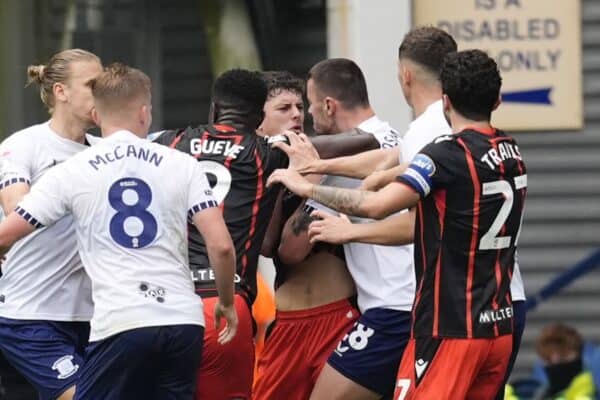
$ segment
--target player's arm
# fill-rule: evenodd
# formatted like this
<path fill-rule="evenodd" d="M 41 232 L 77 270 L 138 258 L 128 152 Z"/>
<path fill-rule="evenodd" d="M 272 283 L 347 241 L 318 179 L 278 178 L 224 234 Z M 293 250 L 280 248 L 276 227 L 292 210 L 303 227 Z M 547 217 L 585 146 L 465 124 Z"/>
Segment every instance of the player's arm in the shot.
<path fill-rule="evenodd" d="M 390 183 L 395 181 L 397 177 L 401 175 L 405 171 L 408 166 L 407 162 L 406 163 L 398 164 L 390 168 L 383 170 L 377 170 L 369 174 L 361 183 L 360 189 L 367 190 L 376 191 L 380 189 Z"/>
<path fill-rule="evenodd" d="M 8 215 L 14 210 L 16 206 L 30 190 L 29 184 L 24 182 L 20 182 L 11 185 L 0 190 L 0 201 L 4 214 L 4 215 Z"/>
<path fill-rule="evenodd" d="M 8 216 L 15 208 L 18 203 L 30 190 L 32 163 L 35 157 L 32 152 L 31 144 L 22 136 L 15 136 L 8 139 L 3 143 L 0 149 L 2 156 L 0 160 L 0 202 L 5 216 Z"/>
<path fill-rule="evenodd" d="M 457 168 L 460 164 L 459 160 L 464 159 L 464 151 L 460 145 L 455 142 L 451 136 L 440 137 L 434 142 L 428 145 L 414 158 L 406 171 L 396 179 L 399 183 L 393 182 L 376 192 L 346 189 L 316 185 L 308 181 L 293 169 L 281 169 L 274 171 L 269 178 L 268 184 L 283 183 L 290 190 L 300 196 L 309 197 L 329 207 L 346 214 L 379 219 L 406 208 L 412 208 L 423 197 L 427 197 L 433 188 L 443 188 L 451 185 L 460 172 Z"/>
<path fill-rule="evenodd" d="M 292 132 L 285 132 L 290 144 L 283 142 L 273 144 L 273 146 L 279 148 L 287 154 L 290 160 L 290 166 L 294 168 L 303 174 L 318 173 L 327 173 L 333 175 L 339 175 L 362 178 L 377 169 L 383 169 L 398 164 L 399 148 L 379 149 L 379 143 L 372 134 L 363 133 L 346 133 L 334 135 L 325 135 L 309 138 L 304 134 L 296 134 Z"/>
<path fill-rule="evenodd" d="M 204 240 L 206 247 L 210 264 L 215 274 L 215 283 L 219 299 L 214 309 L 215 327 L 220 330 L 222 316 L 227 320 L 227 326 L 219 332 L 218 341 L 222 344 L 229 342 L 236 334 L 238 323 L 238 319 L 234 304 L 234 284 L 236 264 L 235 249 L 218 203 L 214 197 L 207 178 L 199 163 L 189 155 L 181 155 L 186 162 L 182 162 L 182 174 L 186 165 L 189 169 L 188 214 Z"/>
<path fill-rule="evenodd" d="M 219 334 L 218 340 L 222 344 L 229 342 L 236 335 L 238 320 L 234 305 L 235 251 L 231 237 L 223 219 L 222 213 L 218 207 L 210 207 L 194 214 L 192 218 L 194 224 L 202 236 L 205 242 L 210 264 L 212 266 L 215 276 L 215 283 L 219 298 L 219 302 L 215 308 L 215 325 L 218 331 L 221 325 L 221 317 L 225 317 L 227 325 Z"/>
<path fill-rule="evenodd" d="M 311 198 L 324 205 L 345 214 L 371 218 L 380 219 L 400 210 L 413 207 L 419 201 L 419 194 L 409 186 L 396 183 L 389 184 L 378 192 L 333 187 L 313 184 L 304 178 L 293 169 L 280 169 L 273 172 L 268 180 L 268 185 L 282 183 L 290 190 L 300 196 Z"/>
<path fill-rule="evenodd" d="M 321 158 L 332 158 L 350 155 L 374 149 L 378 149 L 380 145 L 376 138 L 371 134 L 358 129 L 353 129 L 352 131 L 331 135 L 320 135 L 309 138 L 318 152 Z"/>
<path fill-rule="evenodd" d="M 281 190 L 276 200 L 272 214 L 261 247 L 261 256 L 272 258 L 274 253 L 276 244 L 278 241 L 281 233 L 283 213 L 282 206 L 284 191 Z"/>
<path fill-rule="evenodd" d="M 7 253 L 15 242 L 33 232 L 37 228 L 30 223 L 23 217 L 16 212 L 11 212 L 0 224 L 0 257 Z"/>
<path fill-rule="evenodd" d="M 1 255 L 5 254 L 16 241 L 31 233 L 36 229 L 51 225 L 69 212 L 70 186 L 66 184 L 65 176 L 70 176 L 67 172 L 67 163 L 54 167 L 41 178 L 22 199 L 10 214 L 0 223 L 0 249 Z"/>
<path fill-rule="evenodd" d="M 344 215 L 336 216 L 320 211 L 313 212 L 312 216 L 318 218 L 309 225 L 309 237 L 312 244 L 318 241 L 326 242 L 334 244 L 341 244 L 353 242 L 357 242 L 384 245 L 404 245 L 412 243 L 414 238 L 414 230 L 415 216 L 414 209 L 409 212 L 399 214 L 391 216 L 382 220 L 365 223 L 353 223 Z"/>
<path fill-rule="evenodd" d="M 398 164 L 399 151 L 399 147 L 386 148 L 376 149 L 360 153 L 354 155 L 329 159 L 321 159 L 316 162 L 314 169 L 319 173 L 344 176 L 362 179 L 376 171 L 386 170 L 395 166 Z"/>

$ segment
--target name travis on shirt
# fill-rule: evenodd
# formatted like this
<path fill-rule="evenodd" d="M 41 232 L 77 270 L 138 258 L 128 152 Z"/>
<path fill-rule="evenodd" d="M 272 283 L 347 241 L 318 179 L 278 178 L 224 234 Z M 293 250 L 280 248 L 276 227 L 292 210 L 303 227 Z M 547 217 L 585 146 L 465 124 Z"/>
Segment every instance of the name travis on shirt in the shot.
<path fill-rule="evenodd" d="M 192 155 L 211 154 L 221 154 L 228 158 L 235 159 L 244 148 L 245 147 L 233 143 L 229 140 L 204 140 L 196 138 L 190 141 L 190 152 Z"/>
<path fill-rule="evenodd" d="M 125 147 L 118 145 L 113 150 L 102 155 L 96 155 L 94 159 L 90 159 L 88 162 L 95 170 L 99 170 L 99 168 L 103 163 L 104 165 L 126 158 L 137 158 L 145 161 L 158 167 L 161 164 L 163 157 L 150 149 L 147 148 L 137 147 L 133 145 L 128 145 Z"/>
<path fill-rule="evenodd" d="M 519 160 L 523 160 L 517 146 L 510 143 L 500 142 L 497 147 L 497 151 L 495 148 L 491 148 L 488 152 L 481 157 L 481 161 L 485 162 L 489 167 L 493 170 L 498 166 L 504 161 L 511 158 Z"/>

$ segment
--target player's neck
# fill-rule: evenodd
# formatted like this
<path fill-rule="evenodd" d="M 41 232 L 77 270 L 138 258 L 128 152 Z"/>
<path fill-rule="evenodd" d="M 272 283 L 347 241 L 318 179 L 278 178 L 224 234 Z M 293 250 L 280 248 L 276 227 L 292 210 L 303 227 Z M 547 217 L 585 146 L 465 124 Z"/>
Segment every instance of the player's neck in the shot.
<path fill-rule="evenodd" d="M 423 114 L 430 105 L 442 99 L 442 89 L 438 86 L 422 85 L 417 88 L 413 88 L 411 94 L 411 101 L 412 107 L 416 118 Z"/>
<path fill-rule="evenodd" d="M 476 121 L 468 119 L 454 112 L 450 117 L 450 121 L 453 133 L 457 133 L 461 132 L 466 129 L 471 129 L 484 132 L 489 130 L 493 128 L 490 121 Z"/>
<path fill-rule="evenodd" d="M 86 131 L 90 126 L 86 123 L 72 116 L 67 115 L 63 115 L 55 111 L 50 121 L 50 128 L 58 135 L 64 138 L 80 143 L 84 143 Z"/>
<path fill-rule="evenodd" d="M 346 110 L 342 111 L 342 116 L 338 120 L 336 124 L 340 132 L 346 132 L 351 130 L 357 127 L 362 123 L 376 115 L 373 110 L 370 106 L 366 107 L 358 107 L 352 110 Z"/>
<path fill-rule="evenodd" d="M 147 132 L 138 127 L 130 126 L 126 124 L 115 124 L 105 123 L 107 124 L 102 124 L 101 129 L 102 137 L 106 138 L 119 131 L 126 131 L 130 132 L 143 139 L 147 137 Z"/>
<path fill-rule="evenodd" d="M 243 132 L 254 132 L 261 123 L 255 118 L 250 117 L 242 114 L 233 109 L 220 109 L 219 113 L 214 122 L 215 125 L 226 125 L 236 129 L 237 130 Z"/>

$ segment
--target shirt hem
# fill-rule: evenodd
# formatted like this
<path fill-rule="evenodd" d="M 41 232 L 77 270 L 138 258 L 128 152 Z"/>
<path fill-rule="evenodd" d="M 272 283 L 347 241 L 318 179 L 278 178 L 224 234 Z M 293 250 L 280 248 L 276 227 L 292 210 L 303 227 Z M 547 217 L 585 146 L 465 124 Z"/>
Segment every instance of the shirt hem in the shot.
<path fill-rule="evenodd" d="M 79 315 L 71 316 L 67 315 L 45 314 L 21 314 L 23 313 L 14 314 L 9 312 L 7 313 L 0 310 L 0 317 L 9 319 L 20 320 L 31 320 L 48 321 L 71 322 L 88 322 L 92 319 L 92 315 L 86 316 Z"/>
<path fill-rule="evenodd" d="M 184 325 L 196 325 L 204 327 L 206 322 L 195 320 L 188 319 L 186 320 L 180 320 L 166 321 L 156 322 L 140 321 L 129 324 L 116 328 L 111 329 L 105 332 L 99 332 L 92 330 L 90 334 L 89 342 L 95 342 L 103 340 L 123 332 L 131 330 L 140 328 L 157 327 L 165 326 Z"/>

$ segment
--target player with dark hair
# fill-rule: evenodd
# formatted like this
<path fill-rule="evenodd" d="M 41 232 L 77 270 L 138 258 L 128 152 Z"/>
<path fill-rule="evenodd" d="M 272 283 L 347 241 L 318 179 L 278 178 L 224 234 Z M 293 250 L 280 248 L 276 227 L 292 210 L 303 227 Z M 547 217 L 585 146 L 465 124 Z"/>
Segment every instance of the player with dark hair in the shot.
<path fill-rule="evenodd" d="M 278 187 L 267 188 L 265 184 L 268 176 L 274 169 L 287 166 L 287 156 L 279 150 L 273 149 L 267 140 L 254 134 L 263 119 L 263 107 L 267 98 L 267 89 L 260 73 L 235 68 L 224 73 L 214 81 L 210 115 L 215 123 L 181 130 L 166 131 L 159 136 L 156 141 L 190 154 L 195 157 L 208 176 L 235 246 L 237 259 L 235 306 L 239 317 L 238 334 L 228 345 L 220 345 L 217 341 L 218 333 L 209 317 L 216 300 L 214 276 L 202 237 L 191 232 L 189 236 L 189 249 L 190 265 L 198 294 L 203 298 L 207 320 L 202 364 L 199 372 L 196 399 L 250 399 L 254 362 L 253 323 L 250 308 L 256 295 L 256 268 L 263 238 L 279 191 Z"/>
<path fill-rule="evenodd" d="M 453 130 L 453 135 L 441 136 L 421 150 L 404 174 L 398 177 L 398 183 L 390 183 L 378 192 L 343 189 L 312 184 L 292 169 L 276 170 L 269 179 L 269 184 L 282 183 L 299 195 L 310 197 L 332 208 L 351 215 L 381 218 L 402 209 L 417 205 L 417 217 L 415 231 L 415 264 L 418 286 L 413 312 L 412 338 L 403 357 L 397 380 L 396 399 L 486 399 L 494 397 L 503 382 L 512 347 L 513 311 L 509 287 L 521 224 L 527 185 L 525 166 L 514 139 L 490 125 L 490 114 L 500 103 L 501 78 L 495 61 L 477 49 L 447 55 L 441 73 L 444 113 Z"/>
<path fill-rule="evenodd" d="M 298 132 L 303 132 L 304 110 L 304 104 L 303 100 L 304 90 L 304 81 L 298 78 L 286 71 L 268 71 L 263 73 L 263 78 L 267 86 L 268 92 L 267 100 L 264 106 L 265 117 L 261 125 L 256 132 L 260 135 L 269 136 L 283 133 L 286 129 Z"/>

